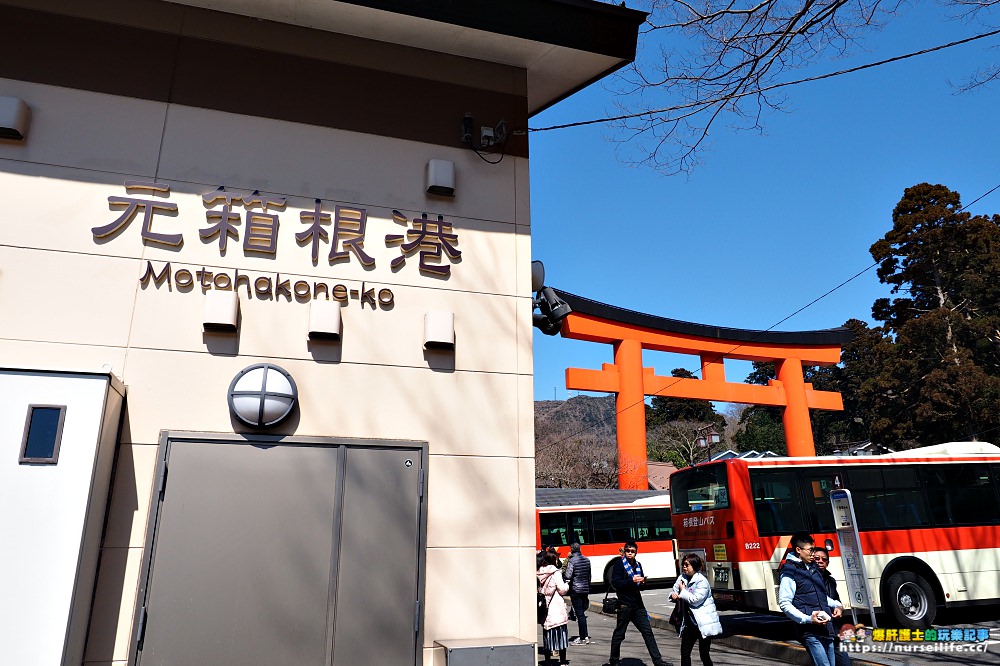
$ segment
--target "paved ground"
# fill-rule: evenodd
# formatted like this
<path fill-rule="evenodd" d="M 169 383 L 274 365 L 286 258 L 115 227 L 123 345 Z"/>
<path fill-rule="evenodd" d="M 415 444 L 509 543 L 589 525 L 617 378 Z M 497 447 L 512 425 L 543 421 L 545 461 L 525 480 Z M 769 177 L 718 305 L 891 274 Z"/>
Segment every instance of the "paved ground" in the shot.
<path fill-rule="evenodd" d="M 721 614 L 725 633 L 723 637 L 713 640 L 711 654 L 715 666 L 734 666 L 780 664 L 812 665 L 805 650 L 793 640 L 794 627 L 780 616 L 725 612 Z M 936 666 L 940 665 L 985 666 L 1000 665 L 1000 647 L 996 640 L 1000 609 L 953 612 L 944 617 L 940 626 L 974 626 L 991 628 L 992 633 L 987 653 L 944 653 L 924 654 L 902 653 L 872 653 L 851 656 L 854 666 Z M 568 658 L 573 666 L 600 666 L 607 663 L 615 618 L 599 613 L 601 595 L 591 594 L 592 606 L 587 618 L 593 645 L 569 647 Z M 648 606 L 659 649 L 665 660 L 680 666 L 680 639 L 666 621 L 665 613 L 659 613 L 655 603 Z M 653 666 L 639 632 L 631 625 L 621 648 L 622 666 Z M 578 632 L 577 622 L 569 622 L 569 634 L 572 639 Z M 694 666 L 700 664 L 696 646 L 692 656 Z M 540 647 L 542 638 L 540 629 L 537 640 Z"/>
<path fill-rule="evenodd" d="M 568 657 L 573 666 L 601 666 L 609 660 L 611 636 L 615 625 L 615 618 L 591 611 L 587 614 L 589 632 L 595 643 L 579 647 L 569 646 Z M 810 663 L 790 660 L 787 654 L 780 652 L 772 656 L 767 656 L 736 647 L 729 638 L 713 642 L 711 653 L 715 666 L 745 666 L 751 663 L 755 665 Z M 641 636 L 631 625 L 621 648 L 622 666 L 653 666 L 649 656 Z M 659 628 L 655 626 L 653 630 L 661 653 L 666 660 L 680 666 L 680 640 L 672 628 Z M 576 622 L 570 622 L 569 629 L 571 638 L 578 634 Z M 653 616 L 654 624 L 666 625 L 665 619 Z M 696 646 L 693 656 L 693 663 L 700 664 Z M 537 641 L 541 645 L 541 629 Z"/>
<path fill-rule="evenodd" d="M 781 640 L 788 629 L 781 619 L 767 616 L 755 616 L 754 623 L 757 631 L 771 637 L 765 638 L 737 635 L 746 619 L 745 614 L 737 620 L 723 619 L 726 635 L 712 641 L 712 660 L 716 666 L 737 666 L 773 664 L 798 664 L 809 666 L 813 663 L 800 645 Z M 611 653 L 611 635 L 615 627 L 615 618 L 599 612 L 600 604 L 594 601 L 604 595 L 591 595 L 591 612 L 587 613 L 587 623 L 591 640 L 596 641 L 590 645 L 570 646 L 566 654 L 572 666 L 603 666 Z M 656 641 L 665 660 L 679 666 L 681 643 L 674 629 L 667 624 L 666 617 L 651 612 L 650 616 Z M 622 666 L 653 666 L 637 628 L 630 625 L 621 649 Z M 855 666 L 897 666 L 899 662 L 880 659 L 869 661 L 854 659 Z M 577 622 L 569 622 L 570 639 L 578 634 Z M 701 663 L 696 645 L 691 661 L 696 665 Z M 541 626 L 538 628 L 538 646 L 542 644 Z M 539 651 L 539 663 L 544 658 Z"/>

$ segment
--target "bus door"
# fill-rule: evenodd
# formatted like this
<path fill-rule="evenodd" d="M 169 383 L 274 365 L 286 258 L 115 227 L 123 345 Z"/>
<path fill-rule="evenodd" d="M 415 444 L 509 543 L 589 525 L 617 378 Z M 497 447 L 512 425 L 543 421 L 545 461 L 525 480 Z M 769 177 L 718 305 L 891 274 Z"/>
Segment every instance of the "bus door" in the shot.
<path fill-rule="evenodd" d="M 741 564 L 741 577 L 746 590 L 763 590 L 766 595 L 768 609 L 777 609 L 777 590 L 779 583 L 779 569 L 786 553 L 791 533 L 805 529 L 805 524 L 796 471 L 789 469 L 767 469 L 751 468 L 749 472 L 754 501 L 754 510 L 761 557 L 759 561 Z M 755 545 L 754 534 L 743 536 L 751 545 Z"/>

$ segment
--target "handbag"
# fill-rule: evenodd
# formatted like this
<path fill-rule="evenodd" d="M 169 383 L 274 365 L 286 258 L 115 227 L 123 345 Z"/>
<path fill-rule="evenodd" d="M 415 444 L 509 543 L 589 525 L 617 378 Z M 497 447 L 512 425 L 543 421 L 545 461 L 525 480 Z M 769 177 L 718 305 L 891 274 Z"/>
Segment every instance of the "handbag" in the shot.
<path fill-rule="evenodd" d="M 617 597 L 609 598 L 610 590 L 608 590 L 602 604 L 602 612 L 606 614 L 617 614 L 621 604 Z"/>
<path fill-rule="evenodd" d="M 682 599 L 678 598 L 676 601 L 671 614 L 668 620 L 669 624 L 673 626 L 678 633 L 683 622 L 684 613 L 686 612 L 686 602 Z"/>
<path fill-rule="evenodd" d="M 545 622 L 548 612 L 548 604 L 546 596 L 539 590 L 537 593 L 536 607 L 537 619 L 537 624 L 541 625 Z"/>

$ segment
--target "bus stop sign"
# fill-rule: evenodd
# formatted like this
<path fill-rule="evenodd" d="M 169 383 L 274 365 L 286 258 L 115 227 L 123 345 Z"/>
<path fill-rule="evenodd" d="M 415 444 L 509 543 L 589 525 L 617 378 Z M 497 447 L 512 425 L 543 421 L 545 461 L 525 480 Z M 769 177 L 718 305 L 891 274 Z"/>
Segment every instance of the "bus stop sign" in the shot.
<path fill-rule="evenodd" d="M 867 608 L 871 617 L 872 627 L 876 626 L 874 611 L 868 587 L 868 579 L 863 556 L 851 494 L 849 490 L 839 487 L 830 493 L 831 503 L 840 549 L 841 559 L 845 573 L 848 595 L 855 623 L 857 622 L 856 609 Z"/>

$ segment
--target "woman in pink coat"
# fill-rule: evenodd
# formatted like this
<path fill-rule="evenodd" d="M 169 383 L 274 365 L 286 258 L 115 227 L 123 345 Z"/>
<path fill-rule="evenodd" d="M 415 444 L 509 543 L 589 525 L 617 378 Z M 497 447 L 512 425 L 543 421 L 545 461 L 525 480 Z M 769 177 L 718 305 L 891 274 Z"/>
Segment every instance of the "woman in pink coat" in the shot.
<path fill-rule="evenodd" d="M 536 574 L 538 579 L 539 589 L 546 598 L 548 609 L 546 618 L 543 624 L 543 645 L 545 652 L 545 665 L 550 664 L 552 653 L 558 650 L 560 659 L 559 664 L 568 664 L 566 654 L 568 643 L 568 635 L 567 626 L 569 621 L 567 608 L 562 595 L 569 593 L 569 586 L 564 580 L 558 566 L 558 555 L 547 551 Z"/>

